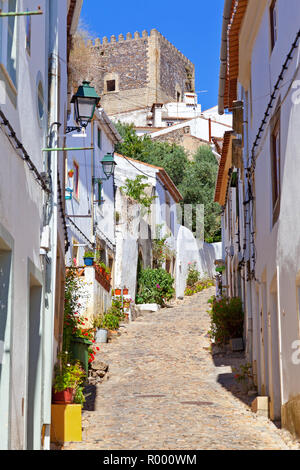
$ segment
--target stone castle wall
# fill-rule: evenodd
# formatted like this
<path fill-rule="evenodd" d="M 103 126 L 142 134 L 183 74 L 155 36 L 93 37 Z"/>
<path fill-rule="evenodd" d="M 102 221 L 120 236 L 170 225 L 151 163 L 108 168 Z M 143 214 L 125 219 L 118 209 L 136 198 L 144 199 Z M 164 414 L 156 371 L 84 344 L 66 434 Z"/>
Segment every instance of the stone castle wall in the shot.
<path fill-rule="evenodd" d="M 194 87 L 194 65 L 174 46 L 155 29 L 149 33 L 144 30 L 141 36 L 137 31 L 133 36 L 129 32 L 125 38 L 122 34 L 117 37 L 113 36 L 108 40 L 107 36 L 88 45 L 93 47 L 100 75 L 97 78 L 97 88 L 102 97 L 102 105 L 107 113 L 111 115 L 118 113 L 147 107 L 151 108 L 153 104 L 158 102 L 165 103 L 177 100 L 178 91 L 182 97 L 184 92 Z M 107 80 L 115 80 L 116 86 L 115 91 L 107 91 Z"/>

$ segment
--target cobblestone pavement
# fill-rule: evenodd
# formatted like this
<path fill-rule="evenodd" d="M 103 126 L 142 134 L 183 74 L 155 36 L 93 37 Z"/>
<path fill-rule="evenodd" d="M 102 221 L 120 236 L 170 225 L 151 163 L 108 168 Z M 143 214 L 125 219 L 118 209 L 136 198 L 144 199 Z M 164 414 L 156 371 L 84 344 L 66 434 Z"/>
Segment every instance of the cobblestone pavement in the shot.
<path fill-rule="evenodd" d="M 207 301 L 214 293 L 214 289 L 209 289 L 192 297 L 176 302 L 173 308 L 166 308 L 157 313 L 147 314 L 122 328 L 122 334 L 111 342 L 100 346 L 99 359 L 109 363 L 108 379 L 96 386 L 92 411 L 83 411 L 83 442 L 66 444 L 64 449 L 87 450 L 236 450 L 244 449 L 259 450 L 265 449 L 272 450 L 299 449 L 298 445 L 287 432 L 279 429 L 271 422 L 264 418 L 255 416 L 249 408 L 249 397 L 241 393 L 234 381 L 231 366 L 246 361 L 238 355 L 212 358 L 207 332 L 210 324 Z"/>

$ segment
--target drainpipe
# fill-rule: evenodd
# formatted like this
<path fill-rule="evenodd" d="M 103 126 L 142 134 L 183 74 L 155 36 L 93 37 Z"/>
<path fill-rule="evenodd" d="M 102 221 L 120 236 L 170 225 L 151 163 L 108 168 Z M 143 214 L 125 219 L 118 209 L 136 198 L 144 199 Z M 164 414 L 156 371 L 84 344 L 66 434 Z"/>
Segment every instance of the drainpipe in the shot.
<path fill-rule="evenodd" d="M 224 115 L 224 102 L 225 84 L 227 76 L 227 61 L 228 55 L 227 51 L 228 43 L 227 45 L 228 36 L 227 38 L 228 30 L 228 26 L 231 18 L 231 14 L 232 0 L 225 0 L 224 10 L 223 15 L 223 23 L 221 43 L 220 64 L 219 92 L 218 105 L 218 111 L 220 115 Z"/>
<path fill-rule="evenodd" d="M 281 406 L 289 400 L 285 398 L 284 394 L 283 373 L 283 360 L 282 339 L 282 325 L 281 306 L 280 285 L 280 268 L 281 267 L 277 266 L 277 311 L 278 327 L 279 349 L 279 365 L 280 379 L 281 401 Z"/>
<path fill-rule="evenodd" d="M 52 381 L 53 371 L 54 349 L 54 330 L 55 308 L 56 279 L 57 259 L 58 201 L 57 179 L 58 163 L 58 152 L 52 152 L 48 154 L 48 169 L 50 173 L 52 190 L 51 199 L 49 202 L 49 222 L 51 237 L 51 245 L 47 267 L 46 278 L 47 282 L 46 293 L 46 301 L 44 325 L 44 365 L 43 422 L 45 426 L 44 450 L 50 450 L 51 404 Z M 49 147 L 58 147 L 58 127 L 52 123 L 59 121 L 58 98 L 58 35 L 57 27 L 58 11 L 58 7 L 57 0 L 48 0 L 49 20 L 49 48 L 48 52 L 49 56 L 48 72 L 49 90 L 48 115 L 49 143 Z M 56 34 L 53 38 L 54 33 L 56 30 Z"/>

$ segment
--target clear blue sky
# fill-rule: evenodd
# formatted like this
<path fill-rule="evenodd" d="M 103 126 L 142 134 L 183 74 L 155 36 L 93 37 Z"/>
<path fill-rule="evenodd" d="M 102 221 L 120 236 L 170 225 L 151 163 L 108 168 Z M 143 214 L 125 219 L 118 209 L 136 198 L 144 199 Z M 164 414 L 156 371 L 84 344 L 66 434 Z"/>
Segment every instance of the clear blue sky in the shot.
<path fill-rule="evenodd" d="M 196 92 L 205 90 L 209 92 L 198 94 L 198 99 L 204 110 L 216 105 L 218 100 L 219 63 L 222 20 L 224 0 L 190 0 L 185 2 L 177 0 L 154 0 L 150 1 L 140 0 L 113 0 L 109 1 L 97 0 L 84 0 L 81 19 L 95 37 L 99 37 L 123 34 L 146 31 L 150 32 L 154 27 L 195 64 L 196 74 Z"/>

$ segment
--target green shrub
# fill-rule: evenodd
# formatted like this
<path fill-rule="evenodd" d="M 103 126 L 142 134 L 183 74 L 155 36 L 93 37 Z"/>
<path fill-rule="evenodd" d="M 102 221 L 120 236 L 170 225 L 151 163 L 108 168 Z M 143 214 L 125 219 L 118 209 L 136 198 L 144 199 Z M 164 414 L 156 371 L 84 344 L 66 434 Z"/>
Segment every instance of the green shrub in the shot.
<path fill-rule="evenodd" d="M 214 297 L 208 302 L 211 303 L 211 330 L 209 333 L 212 339 L 214 339 L 215 343 L 224 345 L 228 343 L 230 339 L 239 338 L 243 336 L 244 316 L 243 308 L 241 299 L 237 298 L 223 298 L 219 300 Z"/>
<path fill-rule="evenodd" d="M 166 271 L 163 269 L 154 269 L 148 268 L 140 271 L 138 279 L 138 292 L 136 298 L 136 304 L 152 303 L 156 303 L 160 305 L 164 305 L 165 301 L 169 300 L 174 296 L 175 290 L 173 286 L 174 282 L 174 278 Z"/>
<path fill-rule="evenodd" d="M 197 264 L 195 262 L 193 263 L 189 263 L 188 269 L 187 284 L 188 287 L 194 287 L 199 280 L 200 278 L 200 273 L 197 268 Z"/>
<path fill-rule="evenodd" d="M 115 330 L 119 328 L 120 318 L 113 314 L 108 312 L 108 313 L 105 314 L 103 319 L 102 326 L 100 327 L 110 330 Z"/>

